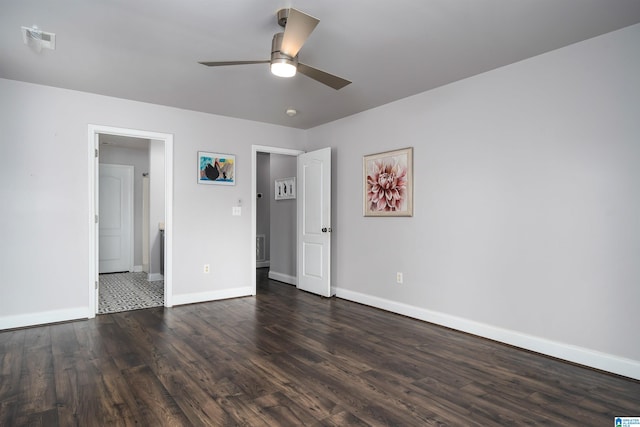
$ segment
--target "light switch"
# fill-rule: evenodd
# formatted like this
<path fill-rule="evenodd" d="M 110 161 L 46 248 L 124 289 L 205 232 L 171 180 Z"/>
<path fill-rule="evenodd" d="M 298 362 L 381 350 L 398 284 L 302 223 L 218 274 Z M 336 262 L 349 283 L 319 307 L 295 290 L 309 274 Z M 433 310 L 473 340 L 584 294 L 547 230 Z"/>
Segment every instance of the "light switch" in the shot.
<path fill-rule="evenodd" d="M 232 208 L 232 215 L 235 216 L 241 216 L 241 207 L 239 206 L 235 206 L 233 207 Z"/>

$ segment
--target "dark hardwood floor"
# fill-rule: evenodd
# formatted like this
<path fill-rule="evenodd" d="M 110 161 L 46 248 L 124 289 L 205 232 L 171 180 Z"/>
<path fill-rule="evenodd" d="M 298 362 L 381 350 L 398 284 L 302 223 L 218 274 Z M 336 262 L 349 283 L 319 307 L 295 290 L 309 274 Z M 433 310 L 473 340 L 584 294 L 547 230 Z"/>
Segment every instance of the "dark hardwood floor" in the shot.
<path fill-rule="evenodd" d="M 45 426 L 168 425 L 174 426 L 381 425 L 412 426 L 425 425 L 479 426 L 516 425 L 611 426 L 615 415 L 640 416 L 640 382 L 586 369 L 475 337 L 339 299 L 326 299 L 298 291 L 292 286 L 270 281 L 259 271 L 259 296 L 183 306 L 167 309 L 161 307 L 100 316 L 91 320 L 0 332 L 0 426 L 41 425 Z"/>

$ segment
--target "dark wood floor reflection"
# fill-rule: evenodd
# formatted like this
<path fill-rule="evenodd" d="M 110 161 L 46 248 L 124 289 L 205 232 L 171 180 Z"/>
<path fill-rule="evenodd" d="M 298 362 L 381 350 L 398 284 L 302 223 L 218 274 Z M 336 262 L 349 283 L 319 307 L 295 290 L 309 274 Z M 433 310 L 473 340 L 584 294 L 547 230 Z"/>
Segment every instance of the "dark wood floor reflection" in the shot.
<path fill-rule="evenodd" d="M 614 415 L 640 416 L 640 382 L 601 373 L 411 319 L 337 299 L 326 299 L 298 291 L 291 286 L 267 280 L 264 271 L 259 272 L 259 296 L 169 308 L 157 308 L 98 316 L 93 320 L 0 332 L 0 425 L 89 426 L 117 425 L 170 426 L 386 425 L 414 426 L 423 425 L 485 426 L 496 425 L 613 425 Z"/>

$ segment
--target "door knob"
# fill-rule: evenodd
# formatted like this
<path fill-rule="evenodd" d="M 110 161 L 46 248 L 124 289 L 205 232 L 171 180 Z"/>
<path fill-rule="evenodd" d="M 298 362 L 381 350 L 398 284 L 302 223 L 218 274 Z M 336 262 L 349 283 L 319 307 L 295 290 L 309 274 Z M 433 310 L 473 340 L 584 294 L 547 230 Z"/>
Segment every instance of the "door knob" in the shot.
<path fill-rule="evenodd" d="M 329 228 L 325 227 L 320 231 L 325 232 L 330 232 L 332 231 L 330 227 Z"/>

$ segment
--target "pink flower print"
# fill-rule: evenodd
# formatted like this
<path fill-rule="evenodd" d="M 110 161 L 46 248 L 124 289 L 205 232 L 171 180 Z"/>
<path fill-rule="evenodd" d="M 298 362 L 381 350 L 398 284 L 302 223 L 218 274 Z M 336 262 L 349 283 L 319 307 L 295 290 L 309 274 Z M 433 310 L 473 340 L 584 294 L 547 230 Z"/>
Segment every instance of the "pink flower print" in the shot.
<path fill-rule="evenodd" d="M 367 195 L 370 211 L 393 211 L 400 210 L 406 197 L 407 176 L 407 168 L 402 166 L 397 162 L 380 160 L 375 162 L 372 173 L 367 176 Z"/>

